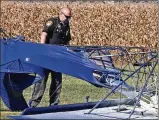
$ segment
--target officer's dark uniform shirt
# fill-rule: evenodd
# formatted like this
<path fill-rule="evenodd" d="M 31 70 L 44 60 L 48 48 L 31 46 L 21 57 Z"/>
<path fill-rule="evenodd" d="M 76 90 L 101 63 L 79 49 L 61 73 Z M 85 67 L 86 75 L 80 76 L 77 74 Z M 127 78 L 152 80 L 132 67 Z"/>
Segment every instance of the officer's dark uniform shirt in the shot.
<path fill-rule="evenodd" d="M 63 25 L 60 21 L 58 17 L 53 17 L 55 18 L 50 18 L 46 21 L 44 25 L 44 30 L 43 28 L 42 32 L 46 32 L 47 33 L 46 44 L 65 44 L 63 45 L 67 44 L 71 39 L 70 32 L 69 22 L 67 25 Z"/>

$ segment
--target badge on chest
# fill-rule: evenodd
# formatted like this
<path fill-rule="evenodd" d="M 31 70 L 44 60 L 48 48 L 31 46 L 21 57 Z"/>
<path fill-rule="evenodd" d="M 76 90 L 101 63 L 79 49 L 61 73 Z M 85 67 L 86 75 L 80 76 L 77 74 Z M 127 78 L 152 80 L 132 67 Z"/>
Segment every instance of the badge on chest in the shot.
<path fill-rule="evenodd" d="M 58 23 L 56 28 L 56 32 L 63 33 L 62 25 L 59 23 Z"/>
<path fill-rule="evenodd" d="M 57 33 L 60 33 L 61 35 L 61 33 L 66 35 L 67 36 L 68 35 L 68 31 L 69 31 L 68 27 L 67 27 L 63 25 L 61 24 L 63 23 L 58 23 L 56 29 L 55 29 Z"/>

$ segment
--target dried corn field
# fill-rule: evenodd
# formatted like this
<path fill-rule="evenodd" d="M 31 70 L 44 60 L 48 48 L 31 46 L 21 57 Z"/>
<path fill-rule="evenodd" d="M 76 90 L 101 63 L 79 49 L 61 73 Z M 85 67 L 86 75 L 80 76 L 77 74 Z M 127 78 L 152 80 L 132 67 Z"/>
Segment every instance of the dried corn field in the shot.
<path fill-rule="evenodd" d="M 104 45 L 127 46 L 140 46 L 157 48 L 158 46 L 158 7 L 157 3 L 153 2 L 146 2 L 148 3 L 142 2 L 137 3 L 129 2 L 123 2 L 119 3 L 107 2 L 108 3 L 100 2 L 51 2 L 47 1 L 43 2 L 27 2 L 1 1 L 1 26 L 6 30 L 8 34 L 15 35 L 24 35 L 26 39 L 31 41 L 38 42 L 40 41 L 40 36 L 44 21 L 48 18 L 52 16 L 57 16 L 60 8 L 68 5 L 72 10 L 72 18 L 70 23 L 72 39 L 71 44 L 74 45 Z"/>

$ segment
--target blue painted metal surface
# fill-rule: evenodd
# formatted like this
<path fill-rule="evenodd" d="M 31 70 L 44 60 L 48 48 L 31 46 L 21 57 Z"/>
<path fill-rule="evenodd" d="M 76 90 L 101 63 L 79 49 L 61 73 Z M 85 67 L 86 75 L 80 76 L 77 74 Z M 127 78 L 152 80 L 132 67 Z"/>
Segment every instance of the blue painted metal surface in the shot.
<path fill-rule="evenodd" d="M 98 103 L 96 102 L 87 102 L 85 103 L 70 104 L 62 105 L 57 105 L 45 107 L 32 108 L 28 108 L 23 111 L 21 115 L 30 115 L 49 113 L 59 112 L 72 111 L 87 109 L 90 109 Z M 135 102 L 135 100 L 127 99 L 115 99 L 113 100 L 114 99 L 110 100 L 104 101 L 96 108 L 101 108 L 105 107 L 116 106 L 120 104 L 121 106 L 122 104 L 129 105 L 133 105 Z"/>
<path fill-rule="evenodd" d="M 28 107 L 24 98 L 22 94 L 23 90 L 28 87 L 42 79 L 44 76 L 43 71 L 44 69 L 48 69 L 63 73 L 72 76 L 86 81 L 96 86 L 102 87 L 106 87 L 105 85 L 96 80 L 92 73 L 95 71 L 100 71 L 101 73 L 110 74 L 119 74 L 119 71 L 115 69 L 105 69 L 97 65 L 80 52 L 74 52 L 74 51 L 67 48 L 66 46 L 48 45 L 41 44 L 29 42 L 24 42 L 24 40 L 21 36 L 16 38 L 10 38 L 6 41 L 3 39 L 0 40 L 1 48 L 1 62 L 0 66 L 1 68 L 0 72 L 1 76 L 0 83 L 1 81 L 1 92 L 0 97 L 1 95 L 2 99 L 8 108 L 14 111 L 15 110 L 23 110 Z"/>

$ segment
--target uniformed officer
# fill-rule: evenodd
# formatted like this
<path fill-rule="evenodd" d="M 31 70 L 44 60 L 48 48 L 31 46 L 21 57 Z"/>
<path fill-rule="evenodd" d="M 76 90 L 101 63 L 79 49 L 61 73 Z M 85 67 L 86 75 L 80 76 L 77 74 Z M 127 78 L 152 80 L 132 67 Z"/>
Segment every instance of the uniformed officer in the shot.
<path fill-rule="evenodd" d="M 69 44 L 69 42 L 71 39 L 70 32 L 69 21 L 71 17 L 71 12 L 70 8 L 66 7 L 60 10 L 59 15 L 58 17 L 54 17 L 50 18 L 45 22 L 44 27 L 42 31 L 41 38 L 41 43 L 44 44 L 60 44 L 64 45 Z M 41 81 L 35 84 L 34 89 L 33 91 L 31 100 L 29 102 L 29 106 L 32 107 L 36 107 L 40 102 L 44 93 L 46 86 L 47 80 L 50 72 L 51 74 L 51 82 L 49 94 L 50 100 L 50 105 L 57 105 L 59 102 L 60 94 L 62 86 L 62 74 L 59 72 L 52 71 L 48 70 L 45 70 L 45 76 L 44 80 Z"/>

